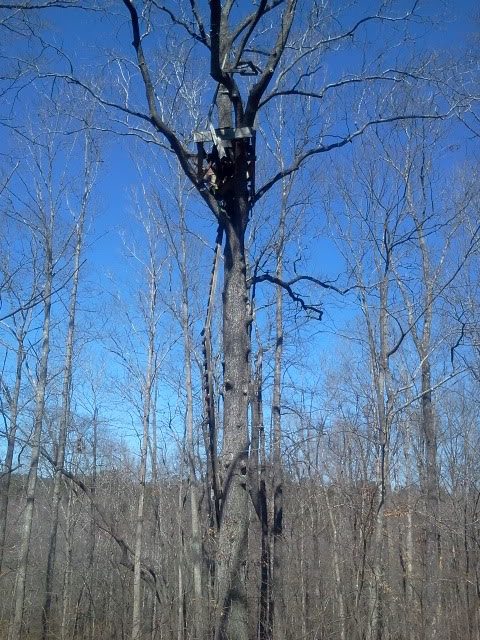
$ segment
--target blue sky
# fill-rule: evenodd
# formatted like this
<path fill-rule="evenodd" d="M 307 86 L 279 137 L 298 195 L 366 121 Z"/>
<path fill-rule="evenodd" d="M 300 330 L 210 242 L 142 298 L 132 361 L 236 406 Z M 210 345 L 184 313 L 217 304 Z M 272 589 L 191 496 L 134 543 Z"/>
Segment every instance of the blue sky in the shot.
<path fill-rule="evenodd" d="M 121 261 L 118 230 L 129 226 L 131 190 L 138 184 L 138 176 L 132 156 L 133 150 L 130 142 L 120 137 L 115 140 L 110 137 L 103 150 L 104 160 L 98 192 L 98 197 L 101 209 L 93 236 L 101 238 L 101 242 L 94 243 L 92 247 L 94 259 L 103 267 Z M 45 14 L 52 24 L 50 38 L 63 50 L 79 69 L 86 68 L 101 76 L 109 50 L 120 46 L 126 54 L 131 55 L 129 23 L 123 6 L 120 2 L 115 8 L 118 18 L 115 22 L 100 12 L 93 14 L 76 10 L 49 10 Z M 424 3 L 425 11 L 434 12 L 434 18 L 441 17 L 441 23 L 435 25 L 433 29 L 420 25 L 415 28 L 422 37 L 421 45 L 427 48 L 449 49 L 454 50 L 465 45 L 478 30 L 478 24 L 470 17 L 478 11 L 477 3 L 472 0 L 460 0 L 456 3 L 431 1 Z M 340 73 L 347 71 L 349 66 L 359 64 L 352 54 L 340 54 L 336 52 L 331 58 Z M 321 255 L 329 252 L 329 246 L 324 244 Z M 371 36 L 375 36 L 377 26 L 371 26 Z M 320 253 L 315 250 L 312 260 Z M 353 10 L 350 19 L 354 20 Z"/>
<path fill-rule="evenodd" d="M 118 291 L 128 299 L 134 286 L 132 265 L 125 257 L 122 236 L 131 239 L 138 234 L 131 195 L 142 181 L 156 183 L 152 168 L 170 177 L 160 156 L 134 139 L 101 133 L 103 159 L 94 198 L 94 219 L 89 231 L 86 271 L 93 282 L 91 289 L 106 292 L 106 308 L 111 309 L 111 295 Z M 75 71 L 83 76 L 91 73 L 93 77 L 108 84 L 109 75 L 115 67 L 115 55 L 132 56 L 131 36 L 126 12 L 121 2 L 113 6 L 118 13 L 115 19 L 101 13 L 90 13 L 74 10 L 48 10 L 44 17 L 52 22 L 48 39 L 65 52 L 74 64 Z M 312 163 L 306 167 L 305 174 L 320 182 L 306 207 L 306 218 L 311 225 L 300 242 L 292 241 L 289 251 L 290 265 L 302 254 L 301 268 L 314 276 L 334 278 L 343 271 L 343 264 L 331 238 L 323 233 L 325 220 L 321 192 L 323 175 L 330 176 L 330 159 L 321 157 L 317 164 Z M 469 17 L 477 10 L 477 2 L 469 1 L 442 4 L 433 0 L 425 3 L 425 11 L 431 12 L 440 21 L 432 28 L 417 24 L 412 31 L 418 39 L 417 47 L 431 52 L 435 49 L 455 55 L 458 50 L 468 46 L 473 35 L 478 32 L 478 23 Z M 338 344 L 332 331 L 352 319 L 352 308 L 321 292 L 317 297 L 325 302 L 325 323 L 321 326 L 313 325 L 300 334 L 310 341 L 313 358 Z M 333 51 L 325 57 L 325 79 L 336 78 L 362 65 L 358 47 L 355 51 Z M 216 224 L 203 207 L 192 206 L 189 218 L 192 229 L 204 239 L 207 246 L 213 246 Z M 26 88 L 20 95 L 14 107 L 20 121 L 31 108 L 30 89 Z M 380 35 L 383 29 L 370 26 L 359 35 L 359 46 L 365 39 L 371 41 L 372 47 L 381 49 Z M 263 221 L 261 229 L 266 234 L 271 222 L 267 211 L 275 210 L 275 196 L 266 203 L 267 210 L 259 208 L 255 214 Z M 336 134 L 339 121 L 355 120 L 349 111 L 345 116 L 341 102 L 337 104 L 338 112 L 331 114 L 333 122 L 331 131 Z M 404 54 L 392 39 L 386 62 L 390 63 Z M 210 81 L 204 91 L 203 111 L 205 116 L 215 87 Z M 259 147 L 259 176 L 268 156 L 261 141 Z M 36 91 L 45 93 L 41 99 L 49 100 L 49 82 L 35 84 Z M 58 69 L 67 70 L 68 65 L 63 57 L 53 54 L 52 59 Z M 10 144 L 14 147 L 9 130 L 0 126 L 0 134 L 5 140 L 5 149 Z M 205 269 L 203 288 L 207 287 L 209 270 L 209 256 L 206 250 L 203 262 Z M 460 146 L 453 155 L 467 156 L 467 144 L 464 137 Z M 335 153 L 346 165 L 351 152 L 351 148 Z M 297 134 L 301 127 L 294 113 L 289 112 Z M 141 89 L 135 96 L 135 102 L 145 107 Z M 293 139 L 286 136 L 284 148 L 290 147 Z M 142 165 L 141 176 L 136 166 L 139 157 Z M 324 118 L 329 113 L 321 108 L 318 113 Z M 55 91 L 63 92 L 62 84 L 57 83 Z M 447 153 L 446 169 L 453 160 Z M 348 24 L 356 18 L 352 9 Z M 9 109 L 13 103 L 4 103 L 2 109 Z M 292 367 L 292 376 L 301 375 Z M 117 372 L 112 360 L 112 375 Z M 135 68 L 125 65 L 135 75 Z M 194 330 L 198 339 L 199 324 Z M 366 6 L 359 3 L 358 12 Z M 108 121 L 102 118 L 102 127 Z M 268 125 L 263 125 L 268 135 Z M 299 189 L 306 186 L 300 182 Z"/>

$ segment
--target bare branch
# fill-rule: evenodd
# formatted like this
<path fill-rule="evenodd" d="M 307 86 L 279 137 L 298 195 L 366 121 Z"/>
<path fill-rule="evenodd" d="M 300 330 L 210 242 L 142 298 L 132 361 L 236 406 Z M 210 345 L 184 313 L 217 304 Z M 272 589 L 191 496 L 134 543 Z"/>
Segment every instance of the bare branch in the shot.
<path fill-rule="evenodd" d="M 257 83 L 251 88 L 248 99 L 245 111 L 245 123 L 248 127 L 253 125 L 260 101 L 277 67 L 285 48 L 292 24 L 297 3 L 297 0 L 289 0 L 282 17 L 281 27 L 278 34 L 276 43 L 272 51 L 261 76 Z"/>
<path fill-rule="evenodd" d="M 300 275 L 288 281 L 283 281 L 273 274 L 268 273 L 264 273 L 259 275 L 256 275 L 249 280 L 249 284 L 255 284 L 266 281 L 282 286 L 292 286 L 299 282 L 305 281 L 313 283 L 321 288 L 331 290 L 342 295 L 344 295 L 356 289 L 360 288 L 359 285 L 355 285 L 342 289 L 337 287 L 330 282 L 321 280 L 312 276 L 306 275 Z"/>
<path fill-rule="evenodd" d="M 210 0 L 210 38 L 211 48 L 210 73 L 213 79 L 222 84 L 228 85 L 228 79 L 222 68 L 221 51 L 221 47 L 220 43 L 221 37 L 222 9 L 220 0 Z"/>
<path fill-rule="evenodd" d="M 113 526 L 108 523 L 108 519 L 98 504 L 95 500 L 91 490 L 82 480 L 64 468 L 59 469 L 64 477 L 68 479 L 86 495 L 92 504 L 95 510 L 100 517 L 102 522 L 95 519 L 95 525 L 109 535 L 116 543 L 122 552 L 122 557 L 120 563 L 124 566 L 133 571 L 133 563 L 130 557 L 134 555 L 133 551 L 125 540 L 114 530 Z M 158 579 L 155 571 L 153 568 L 142 563 L 142 578 L 150 587 L 154 591 L 157 601 L 161 603 L 161 598 L 158 589 Z M 42 448 L 42 456 L 51 464 L 54 469 L 57 469 L 55 460 L 50 456 L 46 450 Z"/>
<path fill-rule="evenodd" d="M 44 295 L 43 291 L 33 296 L 30 300 L 20 305 L 16 308 L 0 318 L 0 322 L 3 322 L 8 319 L 16 315 L 17 313 L 26 311 L 33 308 L 42 303 L 45 302 L 46 298 Z M 51 298 L 64 288 L 66 285 L 72 278 L 75 274 L 75 271 L 68 275 L 68 276 L 59 286 L 52 290 L 49 297 Z M 79 270 L 84 265 L 86 261 L 83 261 L 79 266 Z"/>
<path fill-rule="evenodd" d="M 274 89 L 272 93 L 276 93 L 282 79 L 293 69 L 297 68 L 300 61 L 317 52 L 321 47 L 328 46 L 353 36 L 360 26 L 371 21 L 392 22 L 404 21 L 412 16 L 418 4 L 418 0 L 415 0 L 413 8 L 401 16 L 397 17 L 376 14 L 364 17 L 358 21 L 346 31 L 331 37 L 317 41 L 305 49 L 280 72 L 276 80 Z"/>
<path fill-rule="evenodd" d="M 0 3 L 0 9 L 10 9 L 23 11 L 53 8 L 73 8 L 86 9 L 87 7 L 80 5 L 74 0 L 45 0 L 47 1 L 37 3 L 33 2 L 7 3 Z"/>
<path fill-rule="evenodd" d="M 176 13 L 164 5 L 153 0 L 152 4 L 159 10 L 168 15 L 172 22 L 172 23 L 181 27 L 194 39 L 209 48 L 209 45 L 206 33 L 196 6 L 195 0 L 190 0 L 190 2 L 195 20 L 199 29 L 199 33 L 196 33 L 186 21 L 180 19 Z"/>
<path fill-rule="evenodd" d="M 360 84 L 364 82 L 385 81 L 396 83 L 400 83 L 403 79 L 399 76 L 411 78 L 417 80 L 428 80 L 428 78 L 409 72 L 392 68 L 385 71 L 379 74 L 364 76 L 359 76 L 347 78 L 343 78 L 335 82 L 330 83 L 326 85 L 319 91 L 309 91 L 297 89 L 293 87 L 289 89 L 275 90 L 268 95 L 259 103 L 259 109 L 276 97 L 292 95 L 318 99 L 323 99 L 328 91 L 337 88 L 353 84 Z M 295 86 L 299 85 L 297 80 Z"/>
<path fill-rule="evenodd" d="M 138 12 L 131 0 L 122 0 L 130 14 L 133 36 L 133 40 L 132 44 L 136 52 L 138 67 L 141 73 L 144 85 L 146 97 L 149 109 L 149 120 L 157 130 L 166 138 L 177 157 L 180 164 L 185 174 L 197 189 L 206 203 L 215 215 L 219 216 L 218 206 L 213 197 L 205 190 L 201 191 L 197 178 L 196 173 L 189 161 L 190 155 L 187 149 L 183 146 L 175 132 L 163 121 L 158 112 L 154 87 L 148 66 L 146 62 L 141 41 Z"/>
<path fill-rule="evenodd" d="M 183 169 L 188 176 L 193 176 L 193 172 L 188 163 L 188 153 L 183 147 L 176 135 L 163 121 L 158 112 L 157 105 L 153 83 L 151 79 L 150 72 L 145 59 L 141 40 L 138 14 L 136 8 L 131 0 L 122 0 L 130 12 L 133 35 L 133 40 L 132 44 L 136 52 L 138 65 L 143 80 L 147 102 L 149 108 L 150 120 L 157 130 L 165 136 L 178 157 Z"/>
<path fill-rule="evenodd" d="M 312 312 L 317 315 L 319 320 L 321 320 L 323 315 L 323 309 L 318 305 L 313 305 L 306 303 L 303 297 L 295 292 L 292 287 L 296 283 L 303 280 L 313 282 L 322 288 L 335 290 L 337 292 L 341 293 L 343 292 L 334 286 L 309 276 L 299 276 L 289 281 L 284 281 L 274 275 L 267 273 L 263 274 L 257 275 L 250 279 L 249 284 L 251 285 L 266 281 L 279 286 L 283 288 L 294 302 L 300 305 L 303 310 L 307 312 Z"/>
<path fill-rule="evenodd" d="M 263 15 L 265 14 L 268 0 L 260 0 L 257 10 L 248 17 L 247 20 L 248 27 L 246 32 L 238 48 L 233 66 L 235 68 L 239 63 L 243 54 L 245 48 L 256 26 Z M 234 38 L 232 38 L 233 43 Z"/>
<path fill-rule="evenodd" d="M 442 114 L 435 113 L 429 114 L 408 114 L 374 119 L 364 124 L 352 133 L 336 142 L 330 144 L 317 146 L 304 152 L 297 157 L 290 166 L 280 171 L 264 184 L 257 192 L 254 199 L 255 203 L 259 201 L 278 181 L 290 175 L 298 170 L 307 159 L 319 154 L 328 152 L 334 149 L 340 148 L 352 142 L 356 138 L 362 135 L 368 129 L 373 126 L 397 122 L 407 120 L 441 120 L 450 117 L 454 111 L 454 106 L 450 110 Z"/>
<path fill-rule="evenodd" d="M 249 27 L 256 16 L 258 12 L 252 12 L 237 25 L 234 29 L 232 33 L 232 43 L 234 43 L 239 36 Z M 265 15 L 285 2 L 285 0 L 275 0 L 270 4 L 263 9 L 261 17 Z M 264 55 L 269 55 L 269 53 L 264 53 Z"/>
<path fill-rule="evenodd" d="M 208 37 L 201 17 L 197 4 L 196 0 L 190 0 L 191 9 L 198 27 L 201 38 L 205 45 L 209 47 Z"/>

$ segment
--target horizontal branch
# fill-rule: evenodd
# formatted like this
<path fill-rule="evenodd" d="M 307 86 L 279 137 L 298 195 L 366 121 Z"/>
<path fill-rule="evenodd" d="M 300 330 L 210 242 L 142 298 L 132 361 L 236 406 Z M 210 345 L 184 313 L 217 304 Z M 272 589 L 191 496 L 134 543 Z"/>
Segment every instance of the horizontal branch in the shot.
<path fill-rule="evenodd" d="M 401 82 L 404 77 L 410 78 L 416 80 L 424 80 L 428 82 L 429 78 L 425 77 L 409 72 L 392 68 L 378 74 L 365 76 L 357 76 L 348 78 L 344 78 L 326 85 L 319 91 L 309 91 L 294 88 L 300 83 L 296 82 L 294 87 L 287 89 L 275 89 L 261 101 L 259 108 L 265 106 L 268 102 L 274 98 L 282 96 L 298 96 L 316 99 L 323 99 L 328 91 L 353 84 L 360 84 L 365 82 L 386 81 L 397 83 Z"/>
<path fill-rule="evenodd" d="M 72 75 L 68 74 L 52 73 L 47 73 L 45 74 L 38 74 L 38 77 L 44 79 L 50 79 L 48 78 L 63 80 L 68 83 L 79 87 L 88 93 L 98 103 L 103 106 L 117 110 L 136 118 L 143 120 L 152 124 L 151 117 L 143 112 L 140 112 L 115 102 L 105 99 L 90 86 Z"/>
<path fill-rule="evenodd" d="M 281 280 L 276 276 L 269 273 L 264 273 L 253 277 L 250 279 L 249 284 L 256 284 L 265 281 L 271 282 L 271 283 L 283 286 L 287 285 L 292 286 L 300 282 L 305 281 L 313 283 L 321 288 L 331 290 L 342 295 L 346 294 L 353 290 L 360 288 L 358 285 L 356 285 L 342 289 L 338 288 L 330 282 L 320 280 L 312 276 L 306 275 L 300 275 L 286 282 Z"/>
<path fill-rule="evenodd" d="M 52 8 L 71 8 L 87 10 L 95 10 L 80 4 L 74 0 L 47 0 L 44 2 L 37 2 L 39 3 L 31 2 L 5 3 L 0 3 L 0 9 L 8 9 L 22 11 L 45 9 Z"/>
<path fill-rule="evenodd" d="M 300 305 L 303 310 L 307 312 L 312 312 L 318 315 L 318 319 L 321 320 L 323 315 L 323 309 L 318 305 L 313 305 L 306 302 L 302 296 L 294 291 L 293 287 L 297 282 L 306 281 L 313 283 L 321 288 L 331 290 L 343 295 L 355 287 L 348 288 L 343 290 L 338 288 L 330 283 L 322 281 L 312 276 L 298 276 L 288 281 L 284 281 L 276 276 L 268 273 L 256 275 L 250 279 L 248 284 L 252 285 L 264 282 L 269 282 L 283 288 L 294 302 Z"/>
<path fill-rule="evenodd" d="M 398 407 L 393 409 L 391 413 L 392 417 L 397 415 L 410 406 L 416 401 L 421 399 L 427 395 L 432 393 L 445 384 L 451 380 L 467 372 L 469 369 L 468 367 L 464 367 L 464 368 L 454 371 L 444 377 L 436 383 L 424 391 L 416 395 Z M 400 392 L 405 391 L 405 389 L 401 389 Z"/>
<path fill-rule="evenodd" d="M 294 173 L 301 167 L 306 160 L 316 155 L 328 152 L 332 150 L 341 148 L 352 142 L 356 138 L 360 136 L 371 127 L 374 126 L 398 122 L 408 120 L 439 120 L 449 118 L 454 111 L 454 106 L 449 111 L 443 114 L 408 114 L 375 119 L 366 123 L 352 133 L 336 142 L 330 144 L 317 146 L 307 150 L 298 156 L 290 166 L 280 171 L 276 174 L 261 187 L 257 191 L 254 198 L 254 203 L 258 202 L 276 183 Z"/>

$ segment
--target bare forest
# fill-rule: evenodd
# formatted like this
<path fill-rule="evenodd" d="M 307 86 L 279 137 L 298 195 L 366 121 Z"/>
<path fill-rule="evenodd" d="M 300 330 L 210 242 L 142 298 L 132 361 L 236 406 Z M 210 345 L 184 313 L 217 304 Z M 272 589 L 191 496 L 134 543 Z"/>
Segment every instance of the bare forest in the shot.
<path fill-rule="evenodd" d="M 480 640 L 480 174 L 479 8 L 468 0 L 0 0 L 0 640 Z"/>

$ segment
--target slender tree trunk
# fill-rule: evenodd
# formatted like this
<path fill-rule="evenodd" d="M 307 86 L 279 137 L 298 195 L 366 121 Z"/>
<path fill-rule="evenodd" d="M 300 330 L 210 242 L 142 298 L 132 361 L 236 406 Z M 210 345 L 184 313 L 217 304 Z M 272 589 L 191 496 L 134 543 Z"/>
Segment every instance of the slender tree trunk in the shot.
<path fill-rule="evenodd" d="M 51 245 L 53 234 L 53 215 L 52 213 L 47 234 L 45 252 L 45 282 L 43 294 L 44 306 L 44 312 L 42 334 L 42 346 L 36 386 L 34 421 L 31 443 L 31 455 L 26 492 L 26 503 L 23 526 L 20 543 L 19 560 L 15 584 L 13 618 L 9 634 L 9 640 L 22 640 L 22 631 L 25 595 L 29 553 L 34 511 L 37 476 L 40 453 L 41 435 L 45 404 L 45 397 L 48 375 L 48 362 L 50 343 L 51 302 L 53 274 L 53 258 Z"/>
<path fill-rule="evenodd" d="M 194 617 L 193 624 L 193 640 L 202 640 L 204 625 L 204 614 L 202 580 L 202 562 L 201 541 L 199 517 L 199 500 L 194 467 L 193 414 L 192 382 L 191 375 L 191 366 L 190 355 L 188 355 L 185 372 L 187 389 L 187 404 L 190 406 L 187 410 L 187 446 L 189 451 L 190 467 L 189 477 L 190 499 L 191 530 L 192 534 L 191 541 L 191 549 L 193 580 L 193 592 L 194 600 L 193 613 Z"/>
<path fill-rule="evenodd" d="M 83 206 L 76 228 L 76 243 L 74 257 L 74 268 L 68 320 L 68 327 L 66 341 L 64 375 L 62 393 L 62 408 L 59 429 L 58 445 L 56 459 L 52 503 L 52 527 L 50 536 L 45 587 L 45 599 L 42 614 L 42 640 L 51 636 L 50 624 L 56 557 L 56 552 L 62 481 L 62 472 L 64 467 L 66 443 L 67 439 L 70 415 L 73 355 L 80 265 L 80 261 L 83 243 L 83 232 L 85 213 L 85 206 Z"/>
<path fill-rule="evenodd" d="M 13 393 L 8 399 L 10 412 L 9 427 L 7 437 L 7 449 L 5 457 L 4 466 L 0 480 L 0 576 L 2 572 L 5 545 L 7 525 L 9 495 L 12 471 L 16 437 L 19 402 L 23 364 L 25 357 L 24 345 L 25 333 L 25 319 L 17 335 L 17 340 L 18 346 L 17 350 L 15 383 Z"/>
<path fill-rule="evenodd" d="M 182 521 L 183 503 L 183 481 L 179 483 L 178 494 L 178 550 L 177 585 L 178 589 L 177 602 L 177 640 L 185 640 L 186 623 L 185 616 L 185 598 L 184 575 L 183 569 L 184 565 L 184 534 Z M 183 469 L 181 469 L 181 476 L 183 473 Z"/>
<path fill-rule="evenodd" d="M 259 612 L 257 624 L 257 637 L 261 640 L 268 640 L 271 636 L 271 620 L 269 611 L 271 595 L 271 549 L 270 526 L 267 502 L 266 469 L 266 461 L 265 440 L 263 418 L 262 387 L 262 350 L 260 346 L 256 358 L 255 372 L 252 377 L 251 392 L 251 408 L 252 420 L 249 468 L 249 482 L 251 495 L 260 524 L 261 534 L 260 579 L 260 593 Z"/>
<path fill-rule="evenodd" d="M 72 618 L 71 605 L 72 597 L 71 590 L 73 569 L 72 567 L 73 545 L 73 519 L 72 515 L 73 503 L 73 492 L 70 485 L 68 488 L 68 497 L 66 521 L 66 558 L 64 570 L 64 574 L 62 594 L 62 610 L 60 634 L 60 640 L 67 640 L 71 637 L 70 632 L 71 627 L 70 622 Z"/>
<path fill-rule="evenodd" d="M 388 360 L 388 282 L 389 274 L 386 270 L 379 285 L 379 346 L 377 354 L 373 328 L 371 324 L 367 303 L 363 300 L 364 311 L 367 321 L 376 405 L 376 445 L 377 449 L 376 468 L 376 486 L 373 542 L 372 577 L 370 588 L 370 600 L 368 632 L 368 640 L 382 640 L 384 634 L 385 616 L 385 560 L 384 555 L 386 534 L 385 511 L 385 503 L 388 478 L 388 444 L 390 395 L 388 388 L 389 365 Z"/>
<path fill-rule="evenodd" d="M 91 483 L 90 492 L 91 490 L 89 533 L 89 548 L 88 571 L 89 590 L 87 614 L 88 636 L 90 640 L 94 640 L 95 636 L 95 619 L 96 615 L 95 602 L 93 596 L 95 587 L 94 583 L 95 571 L 95 549 L 96 543 L 95 508 L 97 477 L 97 456 L 98 434 L 98 410 L 95 406 L 93 416 L 93 425 L 92 460 Z"/>
<path fill-rule="evenodd" d="M 159 554 L 158 552 L 159 546 L 158 542 L 159 538 L 159 497 L 160 493 L 158 467 L 157 419 L 156 411 L 158 394 L 158 386 L 155 382 L 153 396 L 153 407 L 151 425 L 151 440 L 152 444 L 151 451 L 152 479 L 153 491 L 152 490 L 153 506 L 152 529 L 153 559 L 154 563 L 159 562 L 158 558 Z M 151 618 L 151 640 L 155 640 L 157 636 L 158 626 L 157 616 L 158 612 L 157 607 L 158 601 L 155 594 L 152 599 Z"/>
<path fill-rule="evenodd" d="M 412 194 L 412 184 L 406 179 L 408 201 L 416 228 L 422 271 L 422 311 L 423 327 L 416 317 L 415 304 L 404 287 L 402 289 L 409 315 L 412 336 L 420 362 L 421 382 L 421 419 L 420 429 L 423 447 L 420 482 L 425 506 L 424 529 L 425 544 L 424 555 L 424 573 L 423 578 L 424 588 L 422 601 L 423 609 L 422 623 L 424 640 L 435 640 L 444 634 L 439 624 L 441 613 L 441 602 L 439 588 L 440 566 L 440 542 L 438 524 L 439 492 L 439 479 L 437 459 L 437 427 L 434 412 L 432 392 L 431 353 L 431 337 L 435 286 L 440 284 L 437 281 L 441 270 L 432 268 L 430 250 L 427 241 L 428 234 L 425 228 L 425 220 L 429 218 L 426 211 L 430 197 L 429 187 L 426 182 L 428 167 L 426 158 L 423 154 L 420 176 L 422 203 L 420 212 Z"/>
<path fill-rule="evenodd" d="M 438 635 L 438 626 L 440 610 L 439 581 L 438 514 L 438 480 L 437 457 L 437 443 L 435 421 L 432 402 L 431 377 L 429 357 L 428 353 L 420 353 L 422 365 L 421 380 L 422 399 L 421 403 L 423 436 L 425 456 L 424 487 L 424 492 L 426 504 L 425 525 L 425 600 L 424 604 L 425 640 L 435 640 Z"/>
<path fill-rule="evenodd" d="M 308 627 L 307 623 L 308 617 L 308 606 L 307 597 L 308 584 L 305 565 L 306 557 L 305 540 L 307 535 L 306 530 L 306 523 L 307 521 L 305 503 L 303 498 L 301 498 L 301 517 L 300 534 L 301 538 L 300 547 L 300 593 L 301 629 L 301 638 L 308 638 Z"/>
<path fill-rule="evenodd" d="M 202 640 L 205 625 L 204 618 L 204 605 L 202 587 L 202 563 L 201 536 L 199 518 L 199 500 L 195 468 L 196 457 L 195 453 L 193 415 L 193 390 L 191 358 L 192 354 L 192 339 L 190 325 L 188 277 L 187 266 L 186 231 L 185 227 L 184 212 L 182 207 L 181 214 L 181 240 L 182 260 L 180 265 L 182 280 L 182 327 L 184 342 L 185 381 L 186 395 L 186 429 L 189 478 L 190 509 L 191 525 L 191 555 L 193 579 L 193 640 Z"/>
<path fill-rule="evenodd" d="M 147 321 L 148 331 L 147 362 L 145 380 L 143 392 L 144 399 L 143 412 L 143 430 L 141 444 L 141 454 L 139 478 L 140 493 L 138 498 L 134 556 L 133 603 L 132 628 L 131 640 L 141 640 L 142 634 L 142 592 L 141 569 L 141 558 L 143 542 L 144 515 L 147 465 L 147 452 L 152 400 L 152 388 L 154 372 L 155 326 L 156 321 L 155 317 L 157 294 L 157 278 L 154 254 L 150 260 L 149 279 L 149 305 Z"/>
<path fill-rule="evenodd" d="M 437 458 L 437 429 L 433 406 L 430 351 L 434 296 L 435 276 L 431 265 L 429 250 L 425 236 L 424 223 L 412 206 L 414 220 L 416 227 L 421 258 L 423 285 L 423 326 L 421 332 L 414 323 L 412 335 L 420 360 L 421 382 L 421 432 L 423 447 L 421 485 L 425 503 L 425 513 L 424 528 L 425 540 L 424 563 L 423 634 L 424 640 L 436 640 L 439 636 L 439 620 L 441 612 L 441 603 L 439 591 L 439 534 L 438 527 L 439 485 Z M 421 180 L 424 202 L 428 197 L 422 172 Z M 412 303 L 409 303 L 409 318 L 413 319 Z"/>
<path fill-rule="evenodd" d="M 340 567 L 340 558 L 338 550 L 338 530 L 328 491 L 328 487 L 322 482 L 326 505 L 329 517 L 330 524 L 332 531 L 332 563 L 335 582 L 335 592 L 338 608 L 339 630 L 339 636 L 340 640 L 347 640 L 346 627 L 345 606 L 343 592 L 343 588 Z"/>
<path fill-rule="evenodd" d="M 141 572 L 141 559 L 143 536 L 144 513 L 146 464 L 145 462 L 146 454 L 146 447 L 144 447 L 142 438 L 140 472 L 140 492 L 137 507 L 137 514 L 135 538 L 134 565 L 133 594 L 132 636 L 132 640 L 140 640 L 142 632 L 142 595 Z"/>
<path fill-rule="evenodd" d="M 272 561 L 272 577 L 270 611 L 272 637 L 276 640 L 284 640 L 286 632 L 284 614 L 285 607 L 284 596 L 284 564 L 283 549 L 284 545 L 283 530 L 283 481 L 282 444 L 281 411 L 283 343 L 284 339 L 283 324 L 283 288 L 277 285 L 276 292 L 275 322 L 276 330 L 274 360 L 274 374 L 272 400 L 272 463 L 273 470 L 272 487 L 273 492 Z M 287 208 L 288 190 L 284 182 L 282 192 L 282 203 L 278 234 L 276 262 L 276 276 L 280 281 L 283 276 L 283 264 L 285 241 L 285 229 Z"/>
<path fill-rule="evenodd" d="M 411 470 L 413 462 L 411 454 L 411 431 L 408 419 L 405 428 L 405 443 L 404 441 L 407 492 L 406 534 L 404 578 L 406 583 L 405 586 L 405 637 L 414 640 L 417 631 L 416 626 L 416 610 L 414 580 L 414 543 L 413 520 L 413 504 L 412 489 L 414 485 Z"/>

